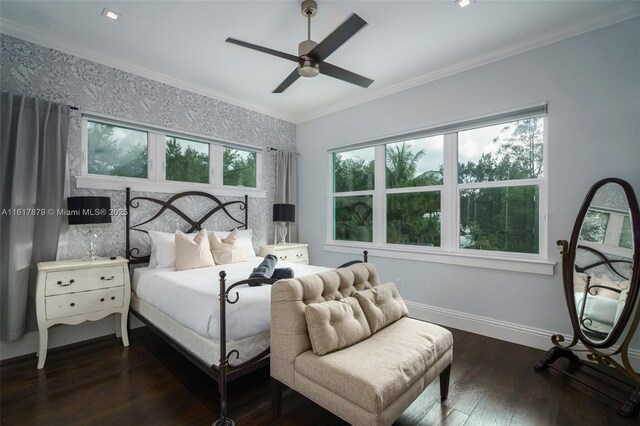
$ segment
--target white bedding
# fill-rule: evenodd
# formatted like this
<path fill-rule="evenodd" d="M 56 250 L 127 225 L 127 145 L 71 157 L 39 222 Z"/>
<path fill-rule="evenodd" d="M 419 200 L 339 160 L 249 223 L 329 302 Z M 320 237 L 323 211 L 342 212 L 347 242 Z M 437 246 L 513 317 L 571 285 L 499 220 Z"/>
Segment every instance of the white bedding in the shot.
<path fill-rule="evenodd" d="M 226 278 L 227 286 L 244 279 L 248 278 L 253 269 L 261 263 L 263 257 L 255 257 L 243 262 L 177 272 L 173 269 L 160 269 L 139 268 L 134 271 L 132 283 L 132 290 L 138 298 L 161 311 L 182 325 L 205 337 L 219 340 L 219 272 L 224 270 L 227 274 Z M 251 287 L 244 285 L 234 288 L 230 293 L 230 299 L 234 300 L 236 291 L 240 297 L 238 303 L 226 305 L 226 320 L 227 340 L 239 340 L 269 331 L 270 305 L 270 286 Z M 296 277 L 332 270 L 330 268 L 278 261 L 276 268 L 291 267 Z"/>

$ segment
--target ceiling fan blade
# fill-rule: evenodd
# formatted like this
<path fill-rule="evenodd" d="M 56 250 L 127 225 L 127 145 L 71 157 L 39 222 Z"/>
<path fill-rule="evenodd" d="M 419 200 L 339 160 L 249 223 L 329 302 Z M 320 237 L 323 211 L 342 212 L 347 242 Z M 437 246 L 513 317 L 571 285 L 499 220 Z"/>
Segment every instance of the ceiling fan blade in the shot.
<path fill-rule="evenodd" d="M 326 62 L 324 62 L 319 65 L 319 69 L 320 73 L 366 88 L 375 81 L 331 64 Z"/>
<path fill-rule="evenodd" d="M 244 47 L 259 51 L 265 53 L 296 62 L 299 62 L 299 57 L 289 54 L 272 49 L 260 46 L 250 43 L 231 38 L 230 37 L 226 39 L 226 42 L 238 45 Z"/>
<path fill-rule="evenodd" d="M 351 37 L 368 23 L 354 13 L 343 23 L 308 53 L 308 56 L 319 62 L 323 61 Z"/>
<path fill-rule="evenodd" d="M 297 68 L 295 68 L 291 74 L 271 93 L 281 93 L 285 90 L 294 82 L 300 77 L 299 73 Z"/>

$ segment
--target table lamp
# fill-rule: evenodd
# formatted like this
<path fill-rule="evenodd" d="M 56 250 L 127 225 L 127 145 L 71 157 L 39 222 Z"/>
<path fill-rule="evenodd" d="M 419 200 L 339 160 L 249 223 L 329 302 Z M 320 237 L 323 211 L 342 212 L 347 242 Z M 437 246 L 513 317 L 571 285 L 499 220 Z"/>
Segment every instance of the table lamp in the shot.
<path fill-rule="evenodd" d="M 111 223 L 111 217 L 110 213 L 111 207 L 109 197 L 95 196 L 77 196 L 67 198 L 68 214 L 69 225 L 88 225 L 89 240 L 88 243 L 88 256 L 87 260 L 95 260 L 99 258 L 95 255 L 97 246 L 96 241 L 98 236 L 93 226 L 95 224 Z"/>
<path fill-rule="evenodd" d="M 273 204 L 273 222 L 280 222 L 279 228 L 280 242 L 277 244 L 286 244 L 286 238 L 288 230 L 287 226 L 288 222 L 295 222 L 295 205 L 291 204 Z"/>

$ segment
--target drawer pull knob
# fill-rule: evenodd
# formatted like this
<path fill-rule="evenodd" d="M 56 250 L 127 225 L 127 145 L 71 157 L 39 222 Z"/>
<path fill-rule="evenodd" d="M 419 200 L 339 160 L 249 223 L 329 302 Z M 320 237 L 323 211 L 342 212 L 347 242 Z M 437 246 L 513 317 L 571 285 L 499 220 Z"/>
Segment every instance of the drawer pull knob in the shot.
<path fill-rule="evenodd" d="M 68 283 L 63 283 L 62 281 L 58 281 L 57 284 L 61 286 L 68 286 L 75 282 L 74 281 L 72 278 Z"/>
<path fill-rule="evenodd" d="M 113 296 L 112 295 L 111 300 L 115 300 L 115 296 Z"/>
<path fill-rule="evenodd" d="M 287 258 L 287 256 L 280 256 L 280 260 L 286 260 Z"/>
<path fill-rule="evenodd" d="M 103 276 L 102 275 L 101 280 L 107 281 L 109 280 L 113 280 L 115 277 L 116 276 L 112 276 L 108 278 L 106 278 Z"/>
<path fill-rule="evenodd" d="M 71 303 L 70 305 L 71 307 L 75 306 L 75 303 Z"/>
<path fill-rule="evenodd" d="M 303 256 L 303 254 L 299 253 L 301 254 L 296 254 L 297 259 L 298 258 L 302 258 Z"/>
<path fill-rule="evenodd" d="M 103 301 L 106 299 L 102 298 L 100 300 L 101 302 L 105 302 Z"/>

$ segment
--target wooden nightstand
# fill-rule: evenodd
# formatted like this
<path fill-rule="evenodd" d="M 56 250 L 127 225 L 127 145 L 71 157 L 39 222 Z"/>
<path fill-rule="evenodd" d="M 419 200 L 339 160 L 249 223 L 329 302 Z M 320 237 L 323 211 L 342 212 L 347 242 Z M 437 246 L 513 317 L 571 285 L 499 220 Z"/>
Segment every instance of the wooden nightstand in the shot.
<path fill-rule="evenodd" d="M 307 244 L 291 243 L 287 244 L 266 245 L 260 247 L 260 256 L 264 257 L 268 254 L 272 254 L 277 256 L 279 260 L 295 263 L 305 264 L 309 264 Z"/>
<path fill-rule="evenodd" d="M 76 325 L 88 320 L 95 321 L 115 313 L 116 337 L 122 337 L 123 345 L 128 347 L 127 322 L 131 292 L 128 265 L 128 260 L 118 256 L 115 260 L 103 259 L 92 261 L 70 260 L 38 263 L 38 272 L 36 292 L 36 310 L 39 330 L 38 369 L 43 368 L 46 359 L 48 340 L 48 328 L 56 324 Z"/>

